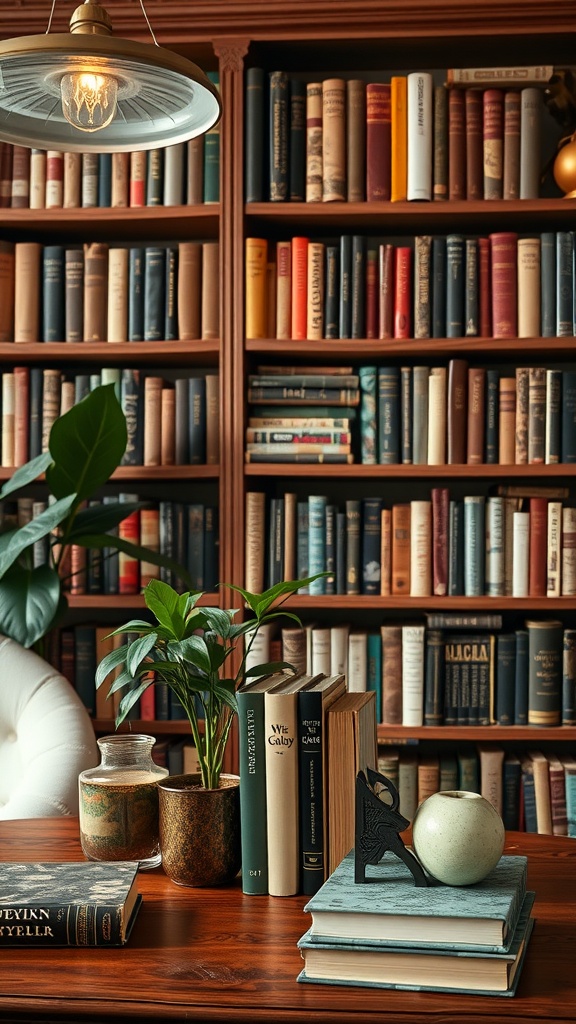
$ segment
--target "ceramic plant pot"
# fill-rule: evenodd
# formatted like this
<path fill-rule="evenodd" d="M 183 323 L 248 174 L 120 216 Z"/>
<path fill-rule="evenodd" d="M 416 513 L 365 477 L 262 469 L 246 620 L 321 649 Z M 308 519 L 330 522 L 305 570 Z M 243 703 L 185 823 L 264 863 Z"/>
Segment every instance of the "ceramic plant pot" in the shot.
<path fill-rule="evenodd" d="M 457 886 L 471 884 L 481 881 L 497 864 L 504 848 L 505 830 L 501 817 L 490 802 L 478 794 L 464 791 L 446 791 L 434 794 L 424 801 L 417 810 L 413 823 L 412 833 L 413 847 L 423 867 L 432 875 L 444 884 Z"/>
<path fill-rule="evenodd" d="M 230 883 L 236 876 L 241 866 L 239 776 L 221 775 L 219 789 L 203 789 L 200 773 L 168 777 L 159 784 L 160 844 L 163 868 L 168 876 L 178 884 L 196 887 L 218 886 Z"/>

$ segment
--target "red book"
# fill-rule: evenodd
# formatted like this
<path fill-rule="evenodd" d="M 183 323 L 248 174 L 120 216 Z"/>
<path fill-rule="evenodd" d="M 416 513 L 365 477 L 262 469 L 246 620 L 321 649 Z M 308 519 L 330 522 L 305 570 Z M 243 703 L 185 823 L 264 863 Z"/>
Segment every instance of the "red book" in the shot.
<path fill-rule="evenodd" d="M 483 199 L 484 195 L 483 174 L 483 95 L 480 90 L 470 89 L 464 91 L 465 99 L 466 165 L 466 199 Z"/>
<path fill-rule="evenodd" d="M 308 247 L 309 239 L 304 237 L 293 237 L 292 242 L 292 308 L 291 312 L 292 332 L 292 338 L 298 340 L 305 340 L 307 336 L 307 290 L 308 268 Z"/>
<path fill-rule="evenodd" d="M 143 720 L 150 721 L 155 720 L 156 715 L 155 698 L 155 688 L 152 684 L 143 692 L 140 698 L 140 719 Z"/>
<path fill-rule="evenodd" d="M 543 497 L 531 497 L 529 501 L 530 520 L 529 539 L 529 597 L 546 596 L 547 582 L 547 537 L 548 499 Z"/>
<path fill-rule="evenodd" d="M 12 208 L 29 208 L 29 202 L 31 149 L 14 144 L 13 149 L 12 180 L 11 189 L 11 200 L 10 204 Z"/>
<path fill-rule="evenodd" d="M 521 140 L 521 111 L 520 92 L 513 90 L 507 90 L 504 99 L 503 147 L 503 199 L 518 199 L 520 195 L 520 162 Z"/>
<path fill-rule="evenodd" d="M 130 155 L 129 207 L 142 207 L 146 205 L 146 185 L 147 155 L 145 151 L 134 151 Z"/>
<path fill-rule="evenodd" d="M 483 103 L 483 165 L 484 199 L 501 199 L 503 194 L 503 92 L 498 89 L 485 89 Z"/>
<path fill-rule="evenodd" d="M 390 200 L 391 188 L 391 85 L 382 83 L 368 83 L 366 87 L 366 113 L 367 121 L 366 144 L 367 201 L 383 201 Z"/>
<path fill-rule="evenodd" d="M 432 513 L 432 557 L 433 595 L 443 596 L 447 594 L 448 570 L 448 544 L 449 522 L 449 490 L 446 486 L 431 489 Z"/>
<path fill-rule="evenodd" d="M 465 115 L 465 93 L 461 90 L 453 89 L 449 91 L 448 106 L 449 171 L 449 200 L 460 200 L 466 198 L 466 138 Z"/>
<path fill-rule="evenodd" d="M 498 338 L 517 338 L 517 235 L 512 232 L 498 232 L 490 235 L 491 253 L 492 326 L 492 336 Z"/>
<path fill-rule="evenodd" d="M 411 314 L 412 304 L 412 248 L 399 246 L 395 249 L 394 300 L 394 338 L 410 338 L 412 334 Z"/>
<path fill-rule="evenodd" d="M 118 585 L 120 594 L 137 594 L 140 589 L 140 568 L 138 560 L 120 551 L 119 556 L 119 576 Z M 138 545 L 140 541 L 140 515 L 138 511 L 134 511 L 118 525 L 118 536 L 131 543 Z"/>
<path fill-rule="evenodd" d="M 379 245 L 378 283 L 379 295 L 379 339 L 393 338 L 394 334 L 394 265 L 395 261 L 394 252 L 394 246 L 389 243 Z"/>
<path fill-rule="evenodd" d="M 490 337 L 492 333 L 492 300 L 490 254 L 490 243 L 489 238 L 478 238 L 478 278 L 479 300 L 479 337 Z"/>
<path fill-rule="evenodd" d="M 46 183 L 45 200 L 46 208 L 57 208 L 63 206 L 63 193 L 64 163 L 63 153 L 56 151 L 48 151 L 46 162 Z"/>
<path fill-rule="evenodd" d="M 379 326 L 378 319 L 378 307 L 379 303 L 378 286 L 378 256 L 375 250 L 368 250 L 366 257 L 366 337 L 369 339 L 375 339 L 379 337 L 378 330 Z"/>

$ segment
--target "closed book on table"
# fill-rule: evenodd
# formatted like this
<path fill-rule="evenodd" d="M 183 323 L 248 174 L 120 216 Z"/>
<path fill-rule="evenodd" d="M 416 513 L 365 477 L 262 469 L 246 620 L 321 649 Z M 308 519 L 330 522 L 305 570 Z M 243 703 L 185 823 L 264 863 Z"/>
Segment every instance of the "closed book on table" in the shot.
<path fill-rule="evenodd" d="M 26 913 L 26 923 L 20 927 L 4 925 L 0 935 L 0 946 L 54 947 L 59 946 L 121 946 L 127 941 L 142 900 L 138 892 L 137 865 L 132 862 L 81 862 L 9 863 L 4 866 L 0 888 L 0 914 L 5 918 L 8 908 L 23 921 Z"/>

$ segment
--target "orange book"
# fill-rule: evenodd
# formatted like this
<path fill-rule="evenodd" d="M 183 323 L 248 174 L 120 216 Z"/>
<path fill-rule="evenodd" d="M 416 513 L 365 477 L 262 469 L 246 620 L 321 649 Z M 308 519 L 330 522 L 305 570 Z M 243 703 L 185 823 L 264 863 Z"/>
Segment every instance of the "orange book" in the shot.
<path fill-rule="evenodd" d="M 14 383 L 14 467 L 24 466 L 28 459 L 29 435 L 29 368 L 25 366 L 15 366 L 13 371 Z"/>
<path fill-rule="evenodd" d="M 381 586 L 380 591 L 382 595 L 389 595 L 391 592 L 391 539 L 392 517 L 390 509 L 382 509 L 381 516 Z"/>
<path fill-rule="evenodd" d="M 391 76 L 391 201 L 401 201 L 407 199 L 407 80 L 405 76 Z"/>
<path fill-rule="evenodd" d="M 500 378 L 499 385 L 499 464 L 515 464 L 516 432 L 516 378 L 509 378 Z"/>
<path fill-rule="evenodd" d="M 267 289 L 267 240 L 249 237 L 246 241 L 245 260 L 245 333 L 247 339 L 266 339 L 267 325 L 266 293 Z"/>
<path fill-rule="evenodd" d="M 307 336 L 308 277 L 308 249 L 309 239 L 304 237 L 293 237 L 292 242 L 292 301 L 291 305 L 292 337 L 296 340 L 305 340 Z"/>
<path fill-rule="evenodd" d="M 147 155 L 145 151 L 135 151 L 130 154 L 129 207 L 142 207 L 146 205 L 146 187 Z"/>
<path fill-rule="evenodd" d="M 410 595 L 410 558 L 411 536 L 411 509 L 409 504 L 397 504 L 392 506 L 392 538 L 391 577 L 391 593 L 399 595 Z"/>
<path fill-rule="evenodd" d="M 291 282 L 292 268 L 292 247 L 290 241 L 278 241 L 276 249 L 276 338 L 284 340 L 291 340 L 291 316 L 292 286 Z"/>

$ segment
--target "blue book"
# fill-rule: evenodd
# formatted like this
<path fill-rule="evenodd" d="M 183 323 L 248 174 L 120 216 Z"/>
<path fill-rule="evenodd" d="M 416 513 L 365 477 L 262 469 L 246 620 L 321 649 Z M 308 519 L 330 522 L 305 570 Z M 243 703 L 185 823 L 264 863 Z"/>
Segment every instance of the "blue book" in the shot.
<path fill-rule="evenodd" d="M 335 576 L 336 562 L 336 526 L 337 506 L 329 503 L 326 507 L 326 515 L 325 519 L 326 527 L 325 552 L 325 566 L 326 570 L 329 574 L 325 579 L 325 594 L 336 594 L 336 580 Z"/>
<path fill-rule="evenodd" d="M 338 247 L 327 245 L 325 252 L 325 306 L 324 315 L 325 329 L 324 333 L 326 339 L 336 339 L 340 337 L 340 312 L 339 308 L 340 298 L 340 252 Z"/>
<path fill-rule="evenodd" d="M 486 370 L 485 391 L 485 455 L 486 463 L 495 464 L 499 462 L 499 382 L 500 374 L 498 370 L 490 368 Z"/>
<path fill-rule="evenodd" d="M 567 819 L 567 833 L 569 837 L 576 838 L 576 759 L 572 758 L 562 758 L 562 763 L 564 764 Z"/>
<path fill-rule="evenodd" d="M 307 931 L 298 943 L 305 965 L 297 980 L 302 982 L 444 992 L 451 992 L 503 996 L 511 996 L 515 994 L 527 947 L 534 925 L 531 913 L 535 898 L 535 892 L 527 892 L 524 898 L 516 929 L 509 949 L 504 954 L 458 948 L 453 950 L 423 948 L 415 945 L 408 951 L 400 947 L 365 944 L 360 945 L 342 941 L 319 944 Z"/>
<path fill-rule="evenodd" d="M 524 817 L 524 831 L 531 833 L 537 833 L 536 803 L 532 760 L 528 757 L 521 759 L 521 766 L 522 770 L 521 783 L 522 798 Z"/>
<path fill-rule="evenodd" d="M 111 207 L 112 174 L 112 155 L 109 153 L 100 153 L 98 156 L 98 207 Z"/>
<path fill-rule="evenodd" d="M 346 512 L 338 512 L 336 519 L 336 594 L 346 594 Z"/>
<path fill-rule="evenodd" d="M 415 886 L 411 873 L 401 861 L 391 856 L 366 869 L 366 884 L 358 885 L 354 882 L 354 850 L 346 855 L 321 888 L 304 907 L 304 911 L 311 914 L 310 938 L 311 942 L 346 942 L 373 945 L 376 949 L 390 946 L 447 949 L 483 950 L 490 953 L 503 953 L 510 949 L 526 892 L 527 856 L 502 856 L 495 868 L 480 882 L 467 886 L 456 887 L 443 885 L 425 888 Z"/>
<path fill-rule="evenodd" d="M 340 291 L 339 314 L 339 337 L 343 339 L 350 339 L 352 334 L 352 237 L 343 235 L 340 242 Z"/>
<path fill-rule="evenodd" d="M 308 501 L 297 501 L 297 578 L 300 579 L 306 578 L 309 574 L 309 514 Z M 300 588 L 300 593 L 309 593 L 309 586 Z"/>
<path fill-rule="evenodd" d="M 204 137 L 204 203 L 218 203 L 220 198 L 220 122 L 208 131 Z M 208 71 L 207 75 L 211 82 L 219 89 L 219 71 Z"/>
<path fill-rule="evenodd" d="M 362 464 L 373 465 L 377 462 L 376 448 L 377 428 L 377 398 L 376 394 L 377 368 L 373 366 L 360 366 L 359 371 L 360 401 L 360 440 L 361 460 Z"/>
<path fill-rule="evenodd" d="M 432 240 L 432 337 L 437 338 L 446 338 L 446 236 L 435 236 Z"/>
<path fill-rule="evenodd" d="M 541 337 L 554 337 L 556 332 L 556 232 L 543 232 L 541 237 Z"/>
<path fill-rule="evenodd" d="M 568 231 L 558 231 L 556 237 L 556 333 L 557 337 L 566 336 L 573 336 L 574 329 L 573 324 L 574 319 L 573 284 L 573 257 L 574 242 L 572 232 Z"/>
<path fill-rule="evenodd" d="M 382 721 L 382 650 L 381 637 L 379 632 L 368 632 L 367 637 L 367 689 L 375 691 L 376 695 L 376 720 L 378 724 Z"/>
<path fill-rule="evenodd" d="M 245 180 L 246 202 L 260 202 L 264 201 L 263 176 L 263 141 L 265 137 L 264 128 L 264 72 L 262 68 L 255 67 L 246 69 L 245 106 Z"/>
<path fill-rule="evenodd" d="M 268 569 L 267 587 L 269 588 L 281 582 L 284 577 L 284 545 L 285 523 L 285 505 L 283 497 L 271 497 L 269 506 Z"/>
<path fill-rule="evenodd" d="M 465 319 L 465 245 L 463 235 L 447 235 L 447 246 L 446 307 L 446 338 L 464 337 L 465 333 L 464 325 Z"/>
<path fill-rule="evenodd" d="M 361 548 L 361 593 L 375 595 L 380 594 L 381 564 L 381 520 L 383 501 L 381 497 L 362 498 Z"/>
<path fill-rule="evenodd" d="M 129 274 L 128 297 L 128 341 L 144 341 L 144 248 L 133 247 L 129 251 Z"/>
<path fill-rule="evenodd" d="M 484 496 L 465 496 L 464 501 L 464 593 L 466 597 L 483 596 L 485 591 L 485 501 Z"/>
<path fill-rule="evenodd" d="M 401 367 L 400 374 L 400 438 L 401 460 L 402 464 L 409 465 L 413 463 L 413 398 L 412 367 Z"/>
<path fill-rule="evenodd" d="M 157 246 L 145 247 L 144 270 L 144 340 L 149 341 L 164 340 L 165 320 L 165 249 Z"/>
<path fill-rule="evenodd" d="M 189 389 L 188 412 L 188 452 L 190 465 L 204 464 L 206 460 L 206 386 L 204 377 L 190 377 L 188 383 Z"/>
<path fill-rule="evenodd" d="M 323 495 L 310 495 L 308 500 L 309 520 L 309 576 L 326 570 L 326 518 L 327 496 Z M 324 577 L 311 582 L 308 592 L 312 595 L 323 595 L 326 591 L 326 582 Z"/>
<path fill-rule="evenodd" d="M 43 308 L 43 324 L 42 341 L 47 342 L 65 342 L 65 250 L 63 246 L 44 246 L 42 268 L 43 294 L 42 298 Z"/>
<path fill-rule="evenodd" d="M 380 465 L 400 464 L 400 371 L 398 367 L 378 367 L 378 395 L 377 399 L 378 419 L 378 461 Z"/>
<path fill-rule="evenodd" d="M 461 500 L 451 499 L 449 503 L 449 529 L 448 574 L 448 596 L 460 596 L 464 594 L 464 506 Z"/>
<path fill-rule="evenodd" d="M 516 635 L 512 633 L 498 633 L 496 637 L 496 721 L 498 725 L 513 725 L 515 720 L 515 685 L 516 651 Z"/>
<path fill-rule="evenodd" d="M 528 630 L 519 628 L 516 632 L 516 654 L 514 690 L 515 696 L 514 725 L 528 725 L 528 695 L 529 659 Z"/>

